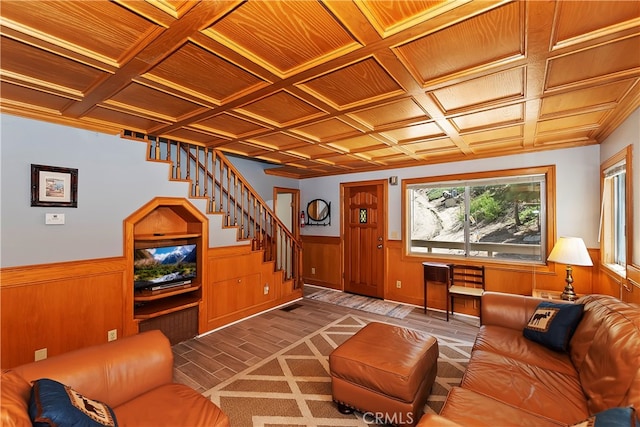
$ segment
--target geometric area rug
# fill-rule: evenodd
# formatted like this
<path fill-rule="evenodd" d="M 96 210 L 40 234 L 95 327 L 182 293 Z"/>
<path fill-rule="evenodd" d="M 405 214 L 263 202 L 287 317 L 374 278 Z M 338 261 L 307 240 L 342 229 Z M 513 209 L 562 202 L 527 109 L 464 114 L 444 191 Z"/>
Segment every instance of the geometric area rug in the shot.
<path fill-rule="evenodd" d="M 372 320 L 352 315 L 346 315 L 341 318 L 304 337 L 257 364 L 242 371 L 203 393 L 229 416 L 232 427 L 311 426 L 321 427 L 332 426 L 377 426 L 371 423 L 371 418 L 358 412 L 348 415 L 341 414 L 332 400 L 328 358 L 331 351 Z M 459 385 L 470 355 L 472 342 L 432 334 L 438 339 L 439 348 L 438 369 L 432 393 L 424 409 L 425 413 L 439 413 L 445 399 L 452 386 Z"/>
<path fill-rule="evenodd" d="M 364 311 L 377 314 L 401 319 L 413 311 L 414 307 L 409 305 L 387 301 L 379 299 L 337 291 L 332 289 L 324 289 L 305 296 L 305 299 L 315 300 Z"/>

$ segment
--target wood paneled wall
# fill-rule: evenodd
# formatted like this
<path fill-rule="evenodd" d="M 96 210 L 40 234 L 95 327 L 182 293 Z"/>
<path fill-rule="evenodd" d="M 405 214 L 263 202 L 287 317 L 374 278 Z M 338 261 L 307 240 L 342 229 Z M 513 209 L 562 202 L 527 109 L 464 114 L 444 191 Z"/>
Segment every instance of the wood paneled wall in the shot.
<path fill-rule="evenodd" d="M 119 337 L 123 335 L 123 325 L 125 313 L 125 276 L 126 262 L 123 257 L 9 268 L 2 269 L 0 290 L 2 335 L 1 340 L 1 359 L 2 369 L 33 361 L 35 350 L 46 348 L 49 357 L 82 347 L 107 342 L 107 331 L 117 329 Z"/>
<path fill-rule="evenodd" d="M 133 314 L 131 284 L 127 283 L 127 263 L 125 257 L 6 268 L 0 270 L 1 333 L 1 368 L 5 369 L 33 361 L 36 350 L 47 348 L 48 357 L 91 345 L 107 342 L 107 331 L 117 329 L 119 338 L 133 332 L 125 326 L 131 323 Z M 274 272 L 273 262 L 263 263 L 261 252 L 252 252 L 249 246 L 210 248 L 207 253 L 208 281 L 207 300 L 203 302 L 201 313 L 206 313 L 207 331 L 302 297 L 302 289 L 294 290 L 292 281 L 283 281 L 283 272 Z M 269 286 L 268 294 L 264 294 L 264 284 Z"/>
<path fill-rule="evenodd" d="M 531 295 L 533 288 L 540 289 L 562 291 L 565 285 L 565 266 L 551 263 L 547 266 L 536 266 L 501 264 L 486 264 L 486 289 L 492 291 Z M 424 304 L 423 258 L 404 256 L 402 242 L 389 240 L 386 244 L 386 258 L 385 299 L 421 306 Z M 304 262 L 303 268 L 305 283 L 314 284 L 336 289 L 342 289 L 340 273 L 335 267 L 341 258 L 341 248 L 339 238 L 335 237 L 303 236 Z M 594 285 L 599 274 L 598 263 L 594 262 L 594 267 L 573 267 L 574 287 L 578 294 L 597 292 Z M 446 309 L 446 291 L 443 285 L 429 282 L 427 291 L 428 307 L 442 310 Z M 472 305 L 471 301 L 461 300 L 456 300 L 455 312 L 478 315 L 478 308 Z M 596 262 L 599 258 L 599 249 L 589 249 L 590 256 Z M 619 296 L 619 285 L 614 294 L 612 288 L 603 293 Z M 449 262 L 445 259 L 429 259 L 430 261 Z M 316 275 L 311 274 L 312 265 L 316 267 Z M 636 289 L 636 294 L 640 294 L 640 289 Z M 400 288 L 396 287 L 399 280 Z"/>
<path fill-rule="evenodd" d="M 623 282 L 620 278 L 609 273 L 604 269 L 600 269 L 600 280 L 594 284 L 594 293 L 599 293 L 612 295 L 625 301 L 640 304 L 640 270 L 628 265 L 627 270 L 627 283 Z"/>
<path fill-rule="evenodd" d="M 305 283 L 322 286 L 335 289 L 342 289 L 342 272 L 341 241 L 339 237 L 309 236 L 302 236 L 303 250 L 303 279 Z"/>
<path fill-rule="evenodd" d="M 284 279 L 283 271 L 274 271 L 274 262 L 263 262 L 263 253 L 258 251 L 251 251 L 250 245 L 209 249 L 207 261 L 208 277 L 208 300 L 202 302 L 206 304 L 207 322 L 207 329 L 210 330 L 241 319 L 248 316 L 302 297 L 302 289 L 293 290 L 293 281 Z M 264 286 L 269 287 L 266 294 Z"/>

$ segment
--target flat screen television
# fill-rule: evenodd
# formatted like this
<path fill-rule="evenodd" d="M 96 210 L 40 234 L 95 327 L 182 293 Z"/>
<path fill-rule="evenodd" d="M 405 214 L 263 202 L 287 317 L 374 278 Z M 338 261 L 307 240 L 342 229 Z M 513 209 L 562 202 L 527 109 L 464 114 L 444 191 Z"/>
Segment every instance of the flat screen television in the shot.
<path fill-rule="evenodd" d="M 134 290 L 150 289 L 155 290 L 188 283 L 197 276 L 197 263 L 196 250 L 197 246 L 194 243 L 185 245 L 158 246 L 134 250 Z"/>

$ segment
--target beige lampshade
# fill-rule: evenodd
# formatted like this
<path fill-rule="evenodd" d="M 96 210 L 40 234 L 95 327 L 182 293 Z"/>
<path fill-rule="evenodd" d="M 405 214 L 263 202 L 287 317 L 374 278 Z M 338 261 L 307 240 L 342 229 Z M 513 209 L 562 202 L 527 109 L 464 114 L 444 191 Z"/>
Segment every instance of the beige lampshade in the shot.
<path fill-rule="evenodd" d="M 550 261 L 569 265 L 584 266 L 593 266 L 592 261 L 589 255 L 585 244 L 581 238 L 575 237 L 560 237 L 556 243 L 547 260 Z"/>

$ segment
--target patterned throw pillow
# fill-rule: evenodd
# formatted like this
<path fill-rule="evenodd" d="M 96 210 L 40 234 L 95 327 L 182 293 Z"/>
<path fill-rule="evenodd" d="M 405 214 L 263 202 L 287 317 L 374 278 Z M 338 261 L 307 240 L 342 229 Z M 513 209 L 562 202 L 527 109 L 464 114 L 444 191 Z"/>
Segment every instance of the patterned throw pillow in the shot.
<path fill-rule="evenodd" d="M 636 418 L 634 412 L 634 408 L 630 407 L 616 407 L 598 413 L 578 423 L 572 425 L 571 427 L 636 427 Z"/>
<path fill-rule="evenodd" d="M 557 303 L 544 301 L 537 306 L 535 311 L 529 320 L 523 332 L 524 337 L 556 351 L 563 352 L 567 351 L 569 342 L 582 316 L 584 304 Z"/>
<path fill-rule="evenodd" d="M 101 402 L 89 399 L 65 385 L 50 379 L 39 379 L 33 384 L 29 405 L 29 414 L 34 426 L 43 426 L 63 427 L 67 426 L 82 427 L 118 427 L 115 415 L 109 406 Z"/>

